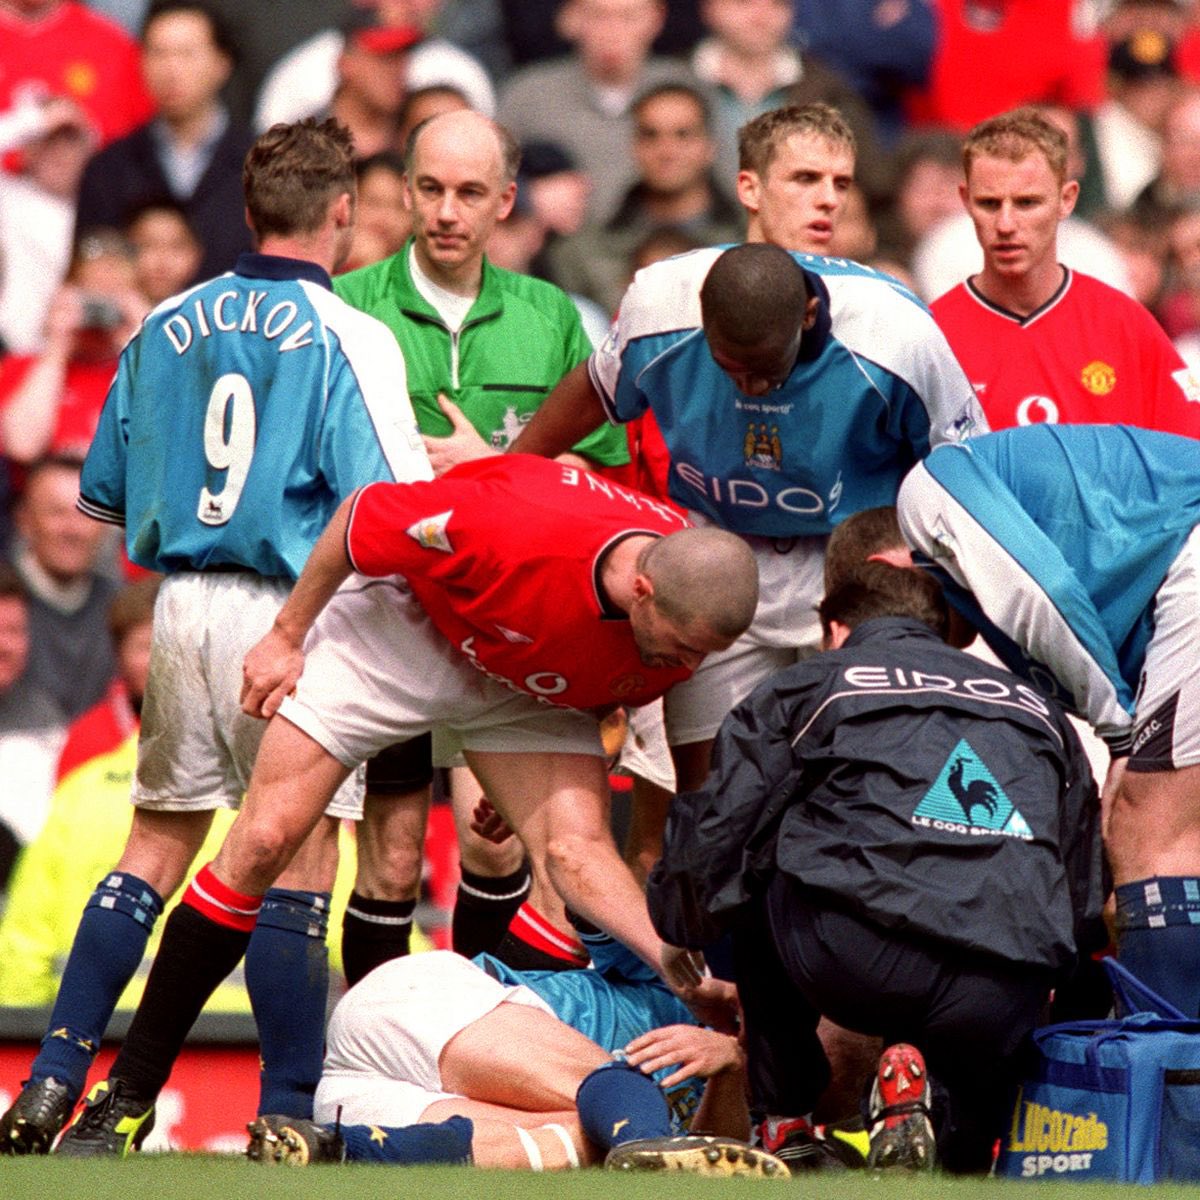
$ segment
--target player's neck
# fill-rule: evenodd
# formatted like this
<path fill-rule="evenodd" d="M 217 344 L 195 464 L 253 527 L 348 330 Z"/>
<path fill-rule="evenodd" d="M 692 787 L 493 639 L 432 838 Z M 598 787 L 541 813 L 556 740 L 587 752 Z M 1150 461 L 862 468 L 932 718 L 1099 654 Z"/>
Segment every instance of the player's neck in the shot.
<path fill-rule="evenodd" d="M 331 275 L 334 274 L 336 253 L 333 237 L 319 235 L 315 237 L 273 236 L 263 238 L 258 247 L 259 253 L 315 263 Z"/>
<path fill-rule="evenodd" d="M 634 600 L 634 581 L 638 556 L 649 541 L 653 540 L 652 535 L 638 534 L 622 539 L 606 553 L 600 565 L 600 585 L 606 597 L 613 607 L 627 613 L 632 609 Z"/>
<path fill-rule="evenodd" d="M 986 265 L 981 273 L 971 279 L 979 293 L 993 305 L 1019 316 L 1027 316 L 1037 311 L 1051 300 L 1062 285 L 1066 270 L 1055 260 L 1050 260 L 1047 264 L 1019 277 L 1004 276 L 990 270 Z"/>
<path fill-rule="evenodd" d="M 430 282 L 447 291 L 463 297 L 476 298 L 482 288 L 482 259 L 471 259 L 452 267 L 447 267 L 432 260 L 425 251 L 419 240 L 413 243 L 413 252 L 416 263 L 422 273 Z"/>

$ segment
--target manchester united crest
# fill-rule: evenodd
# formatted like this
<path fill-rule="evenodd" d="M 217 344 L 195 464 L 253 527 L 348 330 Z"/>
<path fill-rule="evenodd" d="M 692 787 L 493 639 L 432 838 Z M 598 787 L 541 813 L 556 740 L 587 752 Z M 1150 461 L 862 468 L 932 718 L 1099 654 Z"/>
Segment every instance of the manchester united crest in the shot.
<path fill-rule="evenodd" d="M 617 677 L 611 681 L 610 686 L 611 693 L 615 696 L 621 698 L 634 694 L 646 686 L 647 681 L 645 676 L 638 673 L 632 673 Z"/>
<path fill-rule="evenodd" d="M 1112 392 L 1116 384 L 1116 375 L 1112 366 L 1100 360 L 1096 360 L 1086 365 L 1081 372 L 1081 381 L 1086 390 L 1095 395 L 1106 395 Z"/>

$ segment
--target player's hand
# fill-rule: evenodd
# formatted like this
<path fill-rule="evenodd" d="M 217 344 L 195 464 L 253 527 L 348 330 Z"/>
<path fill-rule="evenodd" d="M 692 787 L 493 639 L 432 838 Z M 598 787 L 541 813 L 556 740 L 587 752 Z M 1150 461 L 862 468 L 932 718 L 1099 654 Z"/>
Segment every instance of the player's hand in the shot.
<path fill-rule="evenodd" d="M 486 443 L 459 407 L 440 392 L 438 398 L 439 405 L 453 426 L 453 433 L 444 437 L 425 436 L 423 439 L 435 476 L 440 476 L 460 463 L 494 455 L 498 452 Z"/>
<path fill-rule="evenodd" d="M 671 988 L 687 1002 L 687 993 L 699 986 L 704 977 L 705 966 L 703 957 L 700 952 L 664 944 L 660 956 L 663 977 Z"/>
<path fill-rule="evenodd" d="M 482 796 L 473 811 L 469 827 L 474 833 L 488 841 L 498 845 L 503 843 L 513 836 L 514 832 L 494 808 L 486 796 Z"/>
<path fill-rule="evenodd" d="M 632 1040 L 624 1049 L 627 1061 L 647 1074 L 675 1065 L 675 1070 L 660 1081 L 661 1088 L 670 1089 L 694 1075 L 707 1079 L 722 1072 L 742 1069 L 744 1057 L 735 1037 L 692 1025 L 678 1024 L 652 1030 Z"/>
<path fill-rule="evenodd" d="M 274 716 L 284 698 L 293 692 L 302 670 L 304 661 L 303 651 L 273 627 L 246 655 L 243 665 L 243 681 L 240 698 L 242 710 L 249 715 L 266 719 Z"/>
<path fill-rule="evenodd" d="M 724 1033 L 733 1034 L 738 1033 L 740 1022 L 740 1011 L 736 986 L 731 982 L 706 975 L 699 984 L 680 996 L 702 1023 Z"/>

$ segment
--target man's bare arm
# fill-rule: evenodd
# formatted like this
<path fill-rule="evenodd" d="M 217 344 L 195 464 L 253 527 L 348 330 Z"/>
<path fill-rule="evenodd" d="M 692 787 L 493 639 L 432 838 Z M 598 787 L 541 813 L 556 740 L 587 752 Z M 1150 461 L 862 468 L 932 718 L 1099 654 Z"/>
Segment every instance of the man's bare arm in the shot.
<path fill-rule="evenodd" d="M 589 378 L 586 361 L 574 368 L 562 378 L 509 448 L 510 453 L 528 453 L 553 458 L 568 451 L 577 443 L 604 423 L 607 419 L 599 394 Z"/>

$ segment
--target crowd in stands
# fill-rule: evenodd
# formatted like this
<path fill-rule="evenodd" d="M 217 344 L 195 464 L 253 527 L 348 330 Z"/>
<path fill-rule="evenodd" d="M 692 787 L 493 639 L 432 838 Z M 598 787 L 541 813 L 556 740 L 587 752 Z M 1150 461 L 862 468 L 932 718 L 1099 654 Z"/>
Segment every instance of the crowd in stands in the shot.
<path fill-rule="evenodd" d="M 486 242 L 489 262 L 557 285 L 572 298 L 590 345 L 600 347 L 636 270 L 684 251 L 743 241 L 749 202 L 737 132 L 761 113 L 816 102 L 834 106 L 854 133 L 856 163 L 823 251 L 892 275 L 932 307 L 972 383 L 977 381 L 935 303 L 985 266 L 976 226 L 964 205 L 963 138 L 979 121 L 1031 104 L 1067 137 L 1067 178 L 1079 184 L 1073 210 L 1057 226 L 1058 262 L 1118 289 L 1144 308 L 1200 377 L 1200 0 L 0 0 L 0 1004 L 49 1004 L 73 924 L 104 864 L 113 862 L 129 822 L 122 807 L 134 764 L 156 578 L 127 559 L 117 531 L 78 512 L 79 474 L 122 350 L 152 309 L 253 250 L 243 195 L 243 161 L 256 136 L 276 123 L 334 117 L 352 132 L 357 157 L 357 218 L 346 271 L 383 263 L 409 245 L 415 219 L 404 194 L 411 134 L 424 120 L 447 112 L 472 111 L 497 119 L 521 145 L 516 197 Z M 440 945 L 448 945 L 449 913 L 418 905 L 417 919 Z M 424 893 L 448 904 L 455 889 L 445 878 L 427 878 Z M 432 855 L 435 875 L 456 874 L 445 853 Z M 436 416 L 441 397 L 435 384 L 422 401 Z"/>

